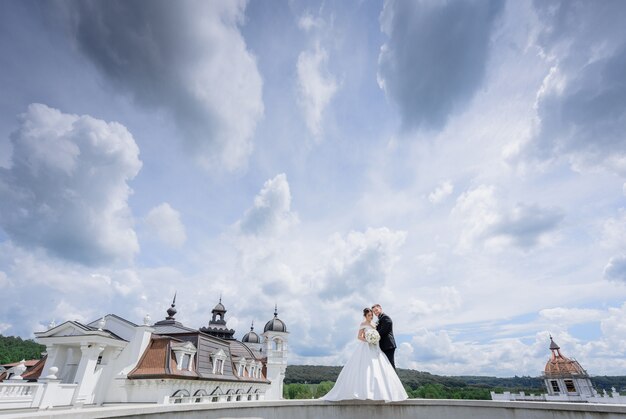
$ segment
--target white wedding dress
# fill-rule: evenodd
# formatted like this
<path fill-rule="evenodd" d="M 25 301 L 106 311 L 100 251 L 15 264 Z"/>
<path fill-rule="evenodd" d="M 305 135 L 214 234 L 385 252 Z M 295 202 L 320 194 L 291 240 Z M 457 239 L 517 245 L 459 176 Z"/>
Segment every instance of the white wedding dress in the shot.
<path fill-rule="evenodd" d="M 409 398 L 396 372 L 385 355 L 377 344 L 375 345 L 359 340 L 356 349 L 341 371 L 332 390 L 320 399 L 329 401 L 348 400 L 370 400 L 401 401 Z M 373 328 L 370 324 L 360 326 L 359 332 L 363 329 Z"/>

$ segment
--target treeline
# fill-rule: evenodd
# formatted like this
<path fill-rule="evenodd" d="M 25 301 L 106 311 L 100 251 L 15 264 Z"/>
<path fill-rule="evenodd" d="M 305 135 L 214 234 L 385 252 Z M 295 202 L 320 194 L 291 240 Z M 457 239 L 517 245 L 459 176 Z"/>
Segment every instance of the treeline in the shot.
<path fill-rule="evenodd" d="M 45 351 L 45 346 L 38 344 L 32 340 L 24 340 L 19 337 L 15 337 L 11 336 L 7 337 L 0 335 L 0 364 L 7 364 L 21 361 L 23 359 L 27 360 L 30 359 L 41 359 L 41 353 Z"/>
<path fill-rule="evenodd" d="M 420 371 L 405 369 L 397 369 L 398 375 L 410 397 L 421 398 L 468 399 L 490 399 L 490 391 L 500 392 L 507 391 L 516 393 L 522 391 L 528 394 L 537 394 L 546 393 L 542 377 L 519 376 L 504 378 L 485 376 L 442 376 Z M 285 398 L 317 398 L 324 394 L 331 388 L 343 367 L 336 366 L 289 365 L 286 370 L 285 383 Z M 590 378 L 594 386 L 598 391 L 609 390 L 613 387 L 622 391 L 626 388 L 626 376 L 597 376 Z"/>
<path fill-rule="evenodd" d="M 412 389 L 431 384 L 452 388 L 462 388 L 468 386 L 483 388 L 503 388 L 508 390 L 515 389 L 543 389 L 543 380 L 539 377 L 518 377 L 504 378 L 481 376 L 443 376 L 431 374 L 427 372 L 398 368 L 397 372 L 400 379 L 405 386 Z M 288 365 L 284 381 L 286 385 L 292 383 L 317 384 L 326 381 L 334 382 L 343 367 L 340 366 Z"/>

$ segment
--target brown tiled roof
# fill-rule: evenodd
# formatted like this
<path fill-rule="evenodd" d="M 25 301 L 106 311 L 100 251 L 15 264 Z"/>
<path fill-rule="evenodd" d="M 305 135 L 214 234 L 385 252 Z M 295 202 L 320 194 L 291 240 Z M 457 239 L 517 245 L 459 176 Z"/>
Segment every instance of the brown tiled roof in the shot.
<path fill-rule="evenodd" d="M 167 336 L 161 336 L 153 335 L 149 344 L 136 367 L 128 374 L 128 378 L 137 378 L 160 377 L 170 376 L 173 377 L 185 377 L 196 378 L 198 375 L 195 370 L 190 371 L 186 370 L 178 370 L 175 356 L 171 349 L 173 343 L 181 341 Z"/>
<path fill-rule="evenodd" d="M 26 360 L 24 363 L 27 368 L 32 367 L 38 363 L 39 361 L 40 363 L 40 359 L 36 359 L 34 360 Z M 19 365 L 21 361 L 19 362 L 5 364 L 0 365 L 4 367 L 7 369 Z"/>
<path fill-rule="evenodd" d="M 28 380 L 36 380 L 41 376 L 47 357 L 48 356 L 45 356 L 23 374 L 22 375 L 23 379 Z"/>

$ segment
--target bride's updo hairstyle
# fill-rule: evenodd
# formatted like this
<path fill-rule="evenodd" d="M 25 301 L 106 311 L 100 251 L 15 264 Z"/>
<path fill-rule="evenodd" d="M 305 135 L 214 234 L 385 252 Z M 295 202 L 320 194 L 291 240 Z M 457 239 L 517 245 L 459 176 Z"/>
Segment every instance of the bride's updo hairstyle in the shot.
<path fill-rule="evenodd" d="M 372 313 L 372 310 L 369 308 L 367 307 L 363 309 L 363 316 L 365 317 L 370 313 Z"/>

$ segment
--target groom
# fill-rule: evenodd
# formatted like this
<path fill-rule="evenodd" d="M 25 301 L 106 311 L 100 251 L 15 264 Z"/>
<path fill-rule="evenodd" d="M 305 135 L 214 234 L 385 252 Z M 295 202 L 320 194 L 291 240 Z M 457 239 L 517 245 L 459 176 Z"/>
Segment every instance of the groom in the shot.
<path fill-rule="evenodd" d="M 376 304 L 372 306 L 373 313 L 378 317 L 378 322 L 376 328 L 379 333 L 380 337 L 379 345 L 381 349 L 387 357 L 395 370 L 394 354 L 396 347 L 396 345 L 393 333 L 393 323 L 391 318 L 384 313 L 380 304 Z"/>

